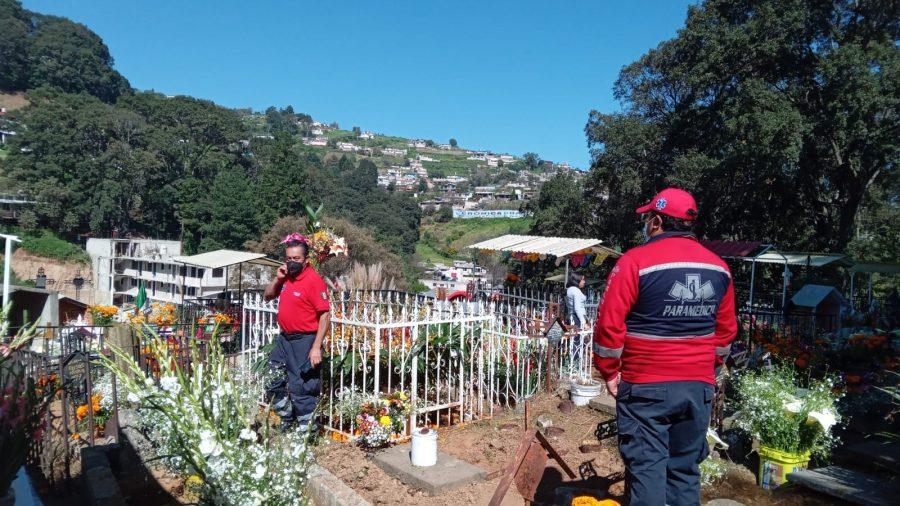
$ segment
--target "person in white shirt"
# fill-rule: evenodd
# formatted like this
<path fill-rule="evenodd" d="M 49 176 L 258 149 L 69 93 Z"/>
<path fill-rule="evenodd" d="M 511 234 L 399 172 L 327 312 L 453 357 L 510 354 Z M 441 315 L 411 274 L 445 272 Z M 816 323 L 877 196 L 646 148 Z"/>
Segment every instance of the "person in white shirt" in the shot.
<path fill-rule="evenodd" d="M 587 320 L 585 307 L 586 297 L 582 290 L 585 284 L 585 277 L 577 273 L 571 273 L 567 284 L 566 301 L 569 318 L 570 323 L 580 329 L 585 325 Z"/>

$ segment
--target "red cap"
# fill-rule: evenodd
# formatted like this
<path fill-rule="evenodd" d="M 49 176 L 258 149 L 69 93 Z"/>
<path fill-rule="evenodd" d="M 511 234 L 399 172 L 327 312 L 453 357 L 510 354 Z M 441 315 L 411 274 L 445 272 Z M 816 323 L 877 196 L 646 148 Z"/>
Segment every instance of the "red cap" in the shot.
<path fill-rule="evenodd" d="M 698 215 L 697 206 L 695 201 L 691 194 L 681 189 L 675 188 L 668 188 L 661 191 L 647 204 L 636 209 L 636 212 L 640 214 L 650 212 L 654 212 L 672 217 L 678 219 L 692 221 L 696 219 Z"/>

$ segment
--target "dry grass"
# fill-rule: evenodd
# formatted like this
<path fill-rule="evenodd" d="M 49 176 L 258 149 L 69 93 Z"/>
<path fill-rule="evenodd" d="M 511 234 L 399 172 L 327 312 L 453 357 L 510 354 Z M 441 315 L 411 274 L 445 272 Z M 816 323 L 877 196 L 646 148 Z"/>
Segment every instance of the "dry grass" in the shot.
<path fill-rule="evenodd" d="M 23 108 L 29 105 L 29 101 L 24 97 L 24 92 L 13 92 L 11 93 L 0 93 L 0 108 L 6 108 L 8 112 Z"/>

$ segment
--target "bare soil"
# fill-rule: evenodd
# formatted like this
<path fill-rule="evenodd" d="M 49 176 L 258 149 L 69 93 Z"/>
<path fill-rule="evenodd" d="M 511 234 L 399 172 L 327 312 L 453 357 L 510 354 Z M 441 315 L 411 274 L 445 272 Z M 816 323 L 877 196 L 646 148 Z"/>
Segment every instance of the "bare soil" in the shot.
<path fill-rule="evenodd" d="M 439 429 L 439 450 L 485 469 L 490 479 L 433 497 L 409 487 L 382 471 L 370 457 L 371 453 L 351 444 L 327 441 L 317 449 L 317 462 L 353 488 L 363 497 L 374 504 L 418 505 L 435 504 L 488 504 L 500 480 L 500 471 L 514 455 L 524 430 L 524 414 L 497 410 L 494 419 Z M 552 504 L 557 486 L 592 489 L 598 497 L 605 496 L 624 502 L 624 469 L 614 438 L 606 440 L 596 452 L 582 453 L 578 448 L 583 444 L 598 444 L 594 434 L 597 423 L 611 417 L 587 407 L 577 407 L 569 414 L 564 414 L 557 409 L 560 397 L 545 395 L 532 400 L 530 417 L 534 420 L 541 416 L 552 420 L 552 426 L 564 429 L 563 434 L 548 438 L 567 464 L 577 475 L 575 479 L 569 479 L 551 458 L 548 463 L 535 496 L 539 503 Z M 838 504 L 828 497 L 795 488 L 788 488 L 773 492 L 762 490 L 756 485 L 754 472 L 744 467 L 732 464 L 723 482 L 703 488 L 703 502 L 716 498 L 728 498 L 750 505 L 809 505 Z M 506 494 L 503 504 L 521 505 L 523 500 L 513 485 Z"/>

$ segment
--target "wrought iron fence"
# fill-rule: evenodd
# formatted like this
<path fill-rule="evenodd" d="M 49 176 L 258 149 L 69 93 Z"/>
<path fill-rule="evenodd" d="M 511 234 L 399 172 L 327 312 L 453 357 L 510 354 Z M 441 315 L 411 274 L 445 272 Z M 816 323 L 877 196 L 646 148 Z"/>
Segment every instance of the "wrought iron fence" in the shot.
<path fill-rule="evenodd" d="M 550 376 L 570 378 L 590 374 L 591 352 L 589 327 L 562 333 L 558 344 L 544 337 L 547 321 L 555 321 L 546 307 L 506 301 L 441 301 L 410 294 L 378 292 L 337 293 L 333 300 L 331 327 L 324 344 L 328 360 L 323 375 L 323 410 L 330 430 L 347 435 L 353 435 L 356 421 L 343 408 L 343 400 L 357 393 L 372 395 L 400 390 L 408 393 L 415 408 L 409 426 L 416 426 L 426 421 L 437 426 L 491 417 L 497 408 L 514 406 L 537 392 Z M 242 350 L 250 361 L 258 360 L 260 349 L 278 336 L 277 301 L 265 301 L 257 295 L 248 295 L 243 302 Z"/>

